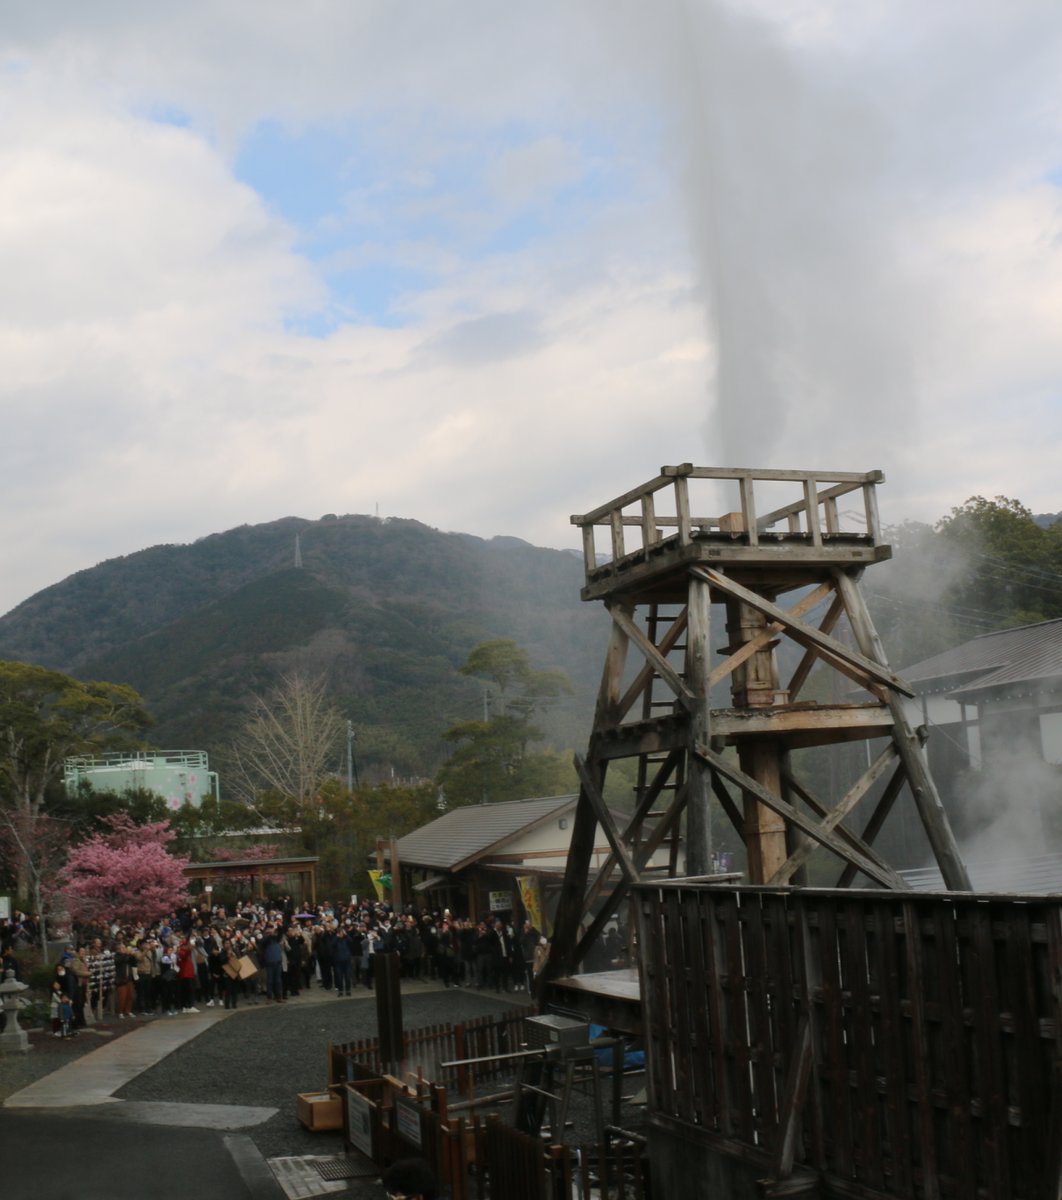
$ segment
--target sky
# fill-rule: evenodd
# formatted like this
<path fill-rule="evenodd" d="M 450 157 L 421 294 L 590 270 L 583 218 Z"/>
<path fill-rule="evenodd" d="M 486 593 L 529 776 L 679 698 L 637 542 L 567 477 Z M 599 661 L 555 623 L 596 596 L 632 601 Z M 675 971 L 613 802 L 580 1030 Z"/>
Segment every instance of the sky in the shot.
<path fill-rule="evenodd" d="M 0 1 L 0 613 L 79 569 L 159 543 L 185 542 L 244 523 L 346 512 L 413 518 L 442 529 L 577 547 L 570 519 L 653 477 L 663 464 L 884 471 L 883 518 L 935 520 L 973 494 L 1015 496 L 1037 512 L 1062 510 L 1058 475 L 1062 362 L 1062 8 L 1036 0 L 653 0 L 546 0 L 531 6 L 484 0 L 192 0 L 179 6 L 119 0 Z"/>

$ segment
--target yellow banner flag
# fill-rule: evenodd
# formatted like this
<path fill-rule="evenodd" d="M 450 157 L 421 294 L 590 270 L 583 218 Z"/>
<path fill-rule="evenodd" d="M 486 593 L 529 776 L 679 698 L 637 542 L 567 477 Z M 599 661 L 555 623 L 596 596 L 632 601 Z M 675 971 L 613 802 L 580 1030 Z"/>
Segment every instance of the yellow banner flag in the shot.
<path fill-rule="evenodd" d="M 369 869 L 368 874 L 372 883 L 377 896 L 378 901 L 382 902 L 385 900 L 384 885 L 382 881 L 383 871 Z"/>
<path fill-rule="evenodd" d="M 518 876 L 517 880 L 522 904 L 534 927 L 542 934 L 550 935 L 545 923 L 545 915 L 542 908 L 540 883 L 537 876 Z"/>

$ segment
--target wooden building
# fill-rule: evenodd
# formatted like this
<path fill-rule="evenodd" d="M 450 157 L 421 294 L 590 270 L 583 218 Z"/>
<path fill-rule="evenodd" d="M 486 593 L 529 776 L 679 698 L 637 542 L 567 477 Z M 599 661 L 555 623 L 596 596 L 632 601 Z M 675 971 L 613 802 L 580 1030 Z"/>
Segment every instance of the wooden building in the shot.
<path fill-rule="evenodd" d="M 980 769 L 1016 752 L 1056 767 L 1062 766 L 1062 618 L 984 634 L 906 668 L 902 673 L 916 695 L 909 704 L 915 718 L 930 727 L 928 750 L 931 766 L 940 780 L 960 768 Z"/>
<path fill-rule="evenodd" d="M 569 795 L 456 808 L 395 842 L 403 902 L 435 909 L 449 908 L 457 915 L 479 916 L 492 911 L 523 916 L 518 879 L 535 877 L 548 912 L 561 882 L 567 857 L 577 796 Z M 597 863 L 603 862 L 610 850 L 606 839 L 600 834 L 593 854 Z"/>

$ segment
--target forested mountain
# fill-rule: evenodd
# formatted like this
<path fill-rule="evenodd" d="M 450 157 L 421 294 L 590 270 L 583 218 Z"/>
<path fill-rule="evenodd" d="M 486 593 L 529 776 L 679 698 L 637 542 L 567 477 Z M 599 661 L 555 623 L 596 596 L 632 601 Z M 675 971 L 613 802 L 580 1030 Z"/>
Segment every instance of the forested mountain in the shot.
<path fill-rule="evenodd" d="M 415 521 L 342 515 L 314 521 L 289 518 L 212 535 L 189 545 L 158 546 L 87 569 L 35 595 L 0 620 L 0 657 L 48 665 L 78 676 L 128 683 L 140 691 L 157 721 L 151 740 L 158 746 L 206 749 L 223 770 L 226 751 L 254 693 L 265 693 L 292 669 L 325 676 L 336 704 L 355 724 L 359 768 L 367 775 L 431 775 L 447 751 L 440 735 L 456 721 L 483 714 L 483 685 L 457 671 L 474 645 L 489 638 L 508 637 L 526 647 L 536 667 L 564 667 L 576 690 L 545 718 L 546 739 L 559 749 L 582 746 L 586 739 L 608 624 L 602 607 L 581 603 L 582 558 L 509 538 L 485 539 L 437 531 Z M 294 566 L 297 535 L 302 566 Z"/>

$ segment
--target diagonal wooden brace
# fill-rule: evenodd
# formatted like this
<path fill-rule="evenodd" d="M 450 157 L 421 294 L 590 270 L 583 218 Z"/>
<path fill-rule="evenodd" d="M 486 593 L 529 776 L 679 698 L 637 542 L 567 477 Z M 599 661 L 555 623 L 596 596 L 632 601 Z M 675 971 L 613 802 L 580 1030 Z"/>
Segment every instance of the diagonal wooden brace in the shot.
<path fill-rule="evenodd" d="M 832 833 L 821 829 L 820 825 L 787 802 L 766 789 L 754 779 L 706 747 L 698 746 L 694 752 L 715 770 L 733 782 L 744 791 L 753 795 L 757 800 L 801 829 L 811 837 L 847 862 L 853 862 L 863 873 L 883 886 L 896 890 L 910 890 L 910 884 L 890 868 L 882 868 Z"/>
<path fill-rule="evenodd" d="M 694 694 L 649 638 L 627 613 L 617 606 L 609 605 L 609 611 L 613 621 L 641 651 L 647 662 L 675 694 L 684 706 L 689 707 L 695 700 Z"/>
<path fill-rule="evenodd" d="M 712 587 L 741 601 L 782 625 L 792 639 L 808 648 L 813 648 L 839 670 L 860 683 L 870 679 L 894 691 L 909 696 L 914 694 L 907 684 L 891 671 L 797 618 L 792 617 L 783 609 L 724 575 L 707 568 L 692 567 L 690 572 L 708 581 Z"/>
<path fill-rule="evenodd" d="M 848 791 L 826 815 L 819 827 L 822 832 L 831 832 L 855 807 L 896 758 L 896 751 L 890 743 Z M 788 883 L 794 873 L 804 865 L 815 849 L 814 844 L 807 842 L 798 848 L 779 868 L 768 881 L 768 885 L 780 885 Z"/>

